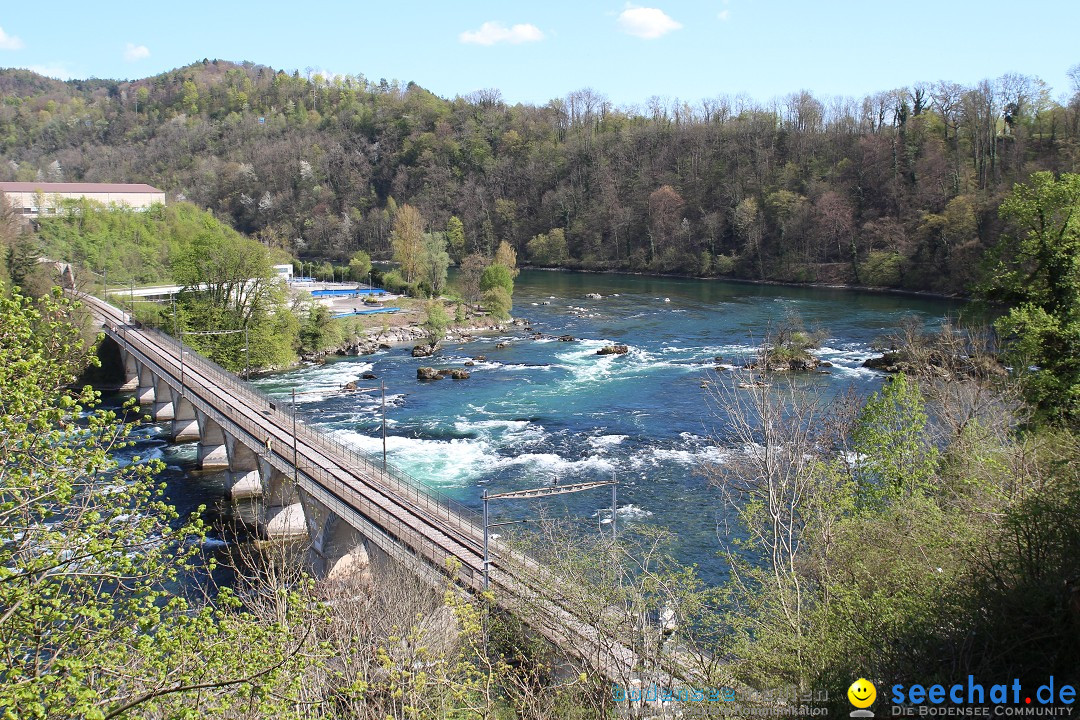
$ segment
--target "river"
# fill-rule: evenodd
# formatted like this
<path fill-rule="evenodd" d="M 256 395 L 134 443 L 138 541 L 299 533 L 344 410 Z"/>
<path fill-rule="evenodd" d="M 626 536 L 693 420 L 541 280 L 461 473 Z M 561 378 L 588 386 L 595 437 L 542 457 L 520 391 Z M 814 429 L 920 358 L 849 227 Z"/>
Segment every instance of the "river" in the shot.
<path fill-rule="evenodd" d="M 718 491 L 710 486 L 702 468 L 740 450 L 724 443 L 724 418 L 701 382 L 718 380 L 715 357 L 735 367 L 750 358 L 768 330 L 796 314 L 809 329 L 822 328 L 828 337 L 816 354 L 834 365 L 828 373 L 805 376 L 831 394 L 852 386 L 866 395 L 881 385 L 882 374 L 860 367 L 875 339 L 895 330 L 906 316 L 915 315 L 931 326 L 960 311 L 960 302 L 849 290 L 740 284 L 717 281 L 526 270 L 516 280 L 513 314 L 547 335 L 572 334 L 579 341 L 533 340 L 520 328 L 461 344 L 445 345 L 434 358 L 413 359 L 406 348 L 394 348 L 370 356 L 346 358 L 261 378 L 255 382 L 265 392 L 287 399 L 295 388 L 300 411 L 335 437 L 378 456 L 382 451 L 380 393 L 342 393 L 349 380 L 369 389 L 380 382 L 358 380 L 362 373 L 372 372 L 385 384 L 388 461 L 468 505 L 479 508 L 482 488 L 491 492 L 618 477 L 619 526 L 658 525 L 675 532 L 674 552 L 679 561 L 697 563 L 705 580 L 719 583 L 725 575 L 716 528 L 728 515 Z M 496 521 L 534 519 L 540 511 L 569 519 L 586 533 L 609 528 L 610 493 L 605 490 L 562 496 L 557 500 L 492 504 Z M 182 488 L 179 479 L 191 466 L 194 451 L 180 447 L 159 449 L 171 468 L 170 493 L 183 509 L 221 497 L 222 481 L 216 476 L 191 475 Z M 468 380 L 417 381 L 417 367 L 460 367 L 479 354 Z M 613 342 L 629 346 L 627 355 L 597 356 L 596 350 Z"/>

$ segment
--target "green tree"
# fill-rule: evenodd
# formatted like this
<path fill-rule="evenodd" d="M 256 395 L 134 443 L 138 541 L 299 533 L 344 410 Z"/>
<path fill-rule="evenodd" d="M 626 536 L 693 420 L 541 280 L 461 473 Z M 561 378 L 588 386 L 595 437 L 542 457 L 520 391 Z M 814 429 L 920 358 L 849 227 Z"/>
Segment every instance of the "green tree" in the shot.
<path fill-rule="evenodd" d="M 482 295 L 483 305 L 486 310 L 498 319 L 505 319 L 509 317 L 509 313 L 512 308 L 513 280 L 512 272 L 506 265 L 499 263 L 494 263 L 484 269 L 479 279 L 479 290 Z"/>
<path fill-rule="evenodd" d="M 510 272 L 511 278 L 516 278 L 521 271 L 517 267 L 517 254 L 513 247 L 505 241 L 502 241 L 497 248 L 493 261 L 494 264 L 501 265 L 507 268 Z"/>
<path fill-rule="evenodd" d="M 446 250 L 447 242 L 444 233 L 426 233 L 423 239 L 423 278 L 430 290 L 432 297 L 437 298 L 445 288 L 450 261 L 450 257 Z"/>
<path fill-rule="evenodd" d="M 1064 174 L 1057 178 L 1050 172 L 1036 172 L 1028 184 L 1017 184 L 999 209 L 1010 230 L 996 249 L 988 280 L 980 287 L 984 297 L 1010 303 L 1009 313 L 995 323 L 999 333 L 1006 338 L 1017 368 L 1036 368 L 1026 373 L 1025 381 L 1032 400 L 1046 416 L 1075 422 L 1080 415 L 1080 174 Z"/>
<path fill-rule="evenodd" d="M 424 329 L 430 347 L 434 348 L 445 336 L 446 330 L 450 323 L 450 319 L 441 301 L 435 299 L 428 302 L 426 318 L 421 327 Z"/>
<path fill-rule="evenodd" d="M 182 328 L 192 333 L 187 339 L 191 345 L 228 369 L 237 370 L 249 365 L 254 368 L 287 363 L 293 359 L 293 350 L 298 344 L 296 322 L 285 302 L 284 289 L 273 277 L 269 254 L 262 245 L 227 228 L 203 231 L 174 256 L 172 267 L 175 281 L 185 286 L 177 301 L 178 319 Z"/>
<path fill-rule="evenodd" d="M 527 244 L 526 249 L 530 263 L 536 265 L 557 266 L 565 263 L 568 258 L 568 252 L 564 229 L 556 227 L 547 233 L 534 236 Z"/>
<path fill-rule="evenodd" d="M 226 716 L 235 706 L 268 718 L 291 706 L 292 680 L 300 668 L 298 646 L 286 624 L 296 621 L 293 602 L 285 596 L 281 622 L 257 622 L 243 611 L 233 594 L 224 590 L 208 604 L 196 604 L 175 592 L 180 575 L 194 570 L 204 529 L 195 517 L 181 523 L 155 478 L 161 461 L 134 459 L 120 463 L 115 454 L 130 446 L 132 427 L 113 411 L 97 407 L 99 396 L 89 387 L 71 390 L 79 372 L 92 358 L 69 317 L 69 307 L 54 297 L 34 303 L 0 286 L 0 464 L 3 468 L 0 503 L 0 662 L 4 668 L 0 682 L 0 713 L 10 718 L 103 718 L 152 715 L 168 717 Z"/>
<path fill-rule="evenodd" d="M 852 447 L 856 454 L 856 477 L 861 499 L 866 506 L 879 506 L 882 502 L 922 492 L 929 488 L 936 471 L 938 453 L 927 433 L 928 416 L 925 410 L 923 397 L 916 384 L 900 373 L 891 378 L 880 392 L 874 394 L 867 402 L 860 413 L 852 435 Z"/>
<path fill-rule="evenodd" d="M 329 345 L 332 334 L 332 316 L 328 307 L 318 302 L 312 302 L 299 331 L 300 348 L 304 352 L 317 352 L 324 349 Z"/>
<path fill-rule="evenodd" d="M 411 205 L 403 204 L 398 210 L 395 216 L 391 240 L 394 260 L 400 265 L 402 274 L 407 284 L 412 284 L 420 278 L 424 268 L 424 241 L 423 220 L 418 210 Z"/>
<path fill-rule="evenodd" d="M 502 286 L 495 286 L 483 292 L 483 308 L 498 320 L 505 320 L 509 318 L 509 314 L 512 308 L 512 297 Z"/>
<path fill-rule="evenodd" d="M 514 284 L 513 277 L 510 270 L 507 266 L 497 263 L 488 266 L 483 271 L 480 277 L 479 284 L 479 291 L 485 292 L 494 288 L 502 288 L 508 295 L 512 295 Z"/>
<path fill-rule="evenodd" d="M 371 258 L 365 251 L 361 250 L 354 253 L 350 259 L 349 264 L 350 278 L 358 282 L 363 281 L 367 279 L 372 268 Z"/>
<path fill-rule="evenodd" d="M 446 233 L 446 237 L 451 258 L 457 263 L 461 262 L 465 255 L 466 247 L 466 240 L 463 222 L 456 216 L 451 216 L 447 222 Z"/>
<path fill-rule="evenodd" d="M 184 81 L 182 86 L 183 90 L 183 96 L 182 101 L 185 111 L 189 114 L 193 115 L 199 112 L 199 102 L 200 96 L 198 88 L 192 80 L 189 79 Z"/>

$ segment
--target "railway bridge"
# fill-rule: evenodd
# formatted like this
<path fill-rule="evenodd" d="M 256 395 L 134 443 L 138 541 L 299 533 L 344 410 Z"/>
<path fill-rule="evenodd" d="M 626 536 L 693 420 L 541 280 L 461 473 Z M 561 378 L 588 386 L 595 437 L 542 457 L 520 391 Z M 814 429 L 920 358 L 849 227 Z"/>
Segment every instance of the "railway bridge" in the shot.
<path fill-rule="evenodd" d="M 291 406 L 267 397 L 172 337 L 136 325 L 127 313 L 91 295 L 78 296 L 120 350 L 127 382 L 123 389 L 133 392 L 155 421 L 171 426 L 171 438 L 178 442 L 197 441 L 200 467 L 227 470 L 228 492 L 234 500 L 255 499 L 260 530 L 269 537 L 310 541 L 310 562 L 316 574 L 331 575 L 344 568 L 368 565 L 372 556 L 381 554 L 441 584 L 449 573 L 453 581 L 474 593 L 484 590 L 484 532 L 478 513 L 436 493 L 405 474 L 335 440 L 299 419 Z M 544 637 L 583 660 L 612 681 L 626 683 L 639 676 L 638 659 L 630 647 L 599 635 L 592 625 L 578 619 L 560 599 L 560 579 L 536 561 L 493 540 L 490 547 L 489 579 L 496 603 L 514 613 Z"/>

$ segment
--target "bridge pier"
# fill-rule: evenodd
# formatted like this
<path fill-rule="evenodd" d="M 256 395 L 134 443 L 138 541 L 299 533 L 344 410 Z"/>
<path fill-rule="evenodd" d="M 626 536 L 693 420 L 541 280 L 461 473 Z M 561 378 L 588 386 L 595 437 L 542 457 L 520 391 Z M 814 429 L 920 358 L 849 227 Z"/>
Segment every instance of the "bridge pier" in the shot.
<path fill-rule="evenodd" d="M 174 400 L 171 386 L 160 378 L 154 377 L 154 401 L 152 407 L 152 418 L 157 422 L 164 422 L 173 420 L 175 416 Z"/>
<path fill-rule="evenodd" d="M 200 469 L 211 470 L 228 469 L 229 462 L 224 430 L 218 423 L 201 411 L 196 409 L 199 432 L 198 457 L 198 465 Z"/>
<path fill-rule="evenodd" d="M 141 407 L 152 409 L 155 401 L 155 387 L 156 379 L 151 368 L 136 360 L 134 361 L 137 368 L 137 386 L 135 392 L 135 396 Z"/>
<path fill-rule="evenodd" d="M 135 391 L 139 385 L 139 370 L 134 355 L 121 345 L 118 345 L 123 367 L 124 382 L 119 388 L 120 391 L 127 392 Z"/>
<path fill-rule="evenodd" d="M 233 502 L 237 502 L 261 497 L 263 489 L 259 467 L 260 460 L 254 451 L 242 442 L 231 436 L 226 436 L 226 448 L 228 453 L 229 469 L 227 476 L 227 489 Z"/>
<path fill-rule="evenodd" d="M 288 541 L 298 541 L 308 539 L 307 528 L 304 515 L 304 510 L 301 503 L 297 502 L 291 505 L 270 507 L 265 508 L 265 521 L 262 529 L 268 539 Z"/>
<path fill-rule="evenodd" d="M 170 388 L 173 401 L 174 411 L 171 434 L 173 442 L 180 443 L 192 442 L 200 439 L 200 430 L 195 408 L 188 399 L 178 391 Z"/>
<path fill-rule="evenodd" d="M 311 540 L 308 556 L 308 563 L 316 577 L 332 580 L 354 579 L 368 587 L 372 582 L 372 564 L 367 542 L 358 531 L 301 489 L 299 494 L 307 520 L 307 531 Z"/>
<path fill-rule="evenodd" d="M 284 474 L 271 465 L 268 457 L 264 457 L 260 460 L 259 467 L 261 486 L 262 510 L 260 514 L 260 529 L 271 539 L 299 540 L 309 538 L 307 522 L 302 504 L 292 477 Z"/>

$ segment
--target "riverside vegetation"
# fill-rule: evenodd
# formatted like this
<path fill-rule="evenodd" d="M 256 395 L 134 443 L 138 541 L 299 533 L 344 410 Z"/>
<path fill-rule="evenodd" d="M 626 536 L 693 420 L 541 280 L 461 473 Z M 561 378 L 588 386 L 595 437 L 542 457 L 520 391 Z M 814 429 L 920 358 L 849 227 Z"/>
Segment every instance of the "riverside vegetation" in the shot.
<path fill-rule="evenodd" d="M 270 248 L 236 231 L 209 213 L 184 202 L 155 207 L 144 213 L 97 206 L 89 201 L 69 202 L 65 214 L 40 220 L 33 226 L 20 226 L 4 202 L 5 253 L 4 276 L 33 293 L 44 293 L 55 279 L 49 267 L 38 263 L 39 256 L 72 261 L 82 288 L 101 292 L 106 282 L 113 291 L 137 285 L 173 282 L 185 288 L 171 304 L 114 296 L 112 302 L 127 303 L 138 321 L 173 335 L 183 333 L 186 342 L 229 370 L 280 368 L 295 363 L 299 356 L 316 357 L 334 350 L 375 344 L 402 322 L 421 327 L 433 347 L 450 328 L 462 329 L 509 319 L 517 255 L 507 246 L 500 246 L 491 259 L 474 254 L 465 260 L 455 287 L 447 287 L 447 239 L 443 233 L 424 233 L 415 221 L 416 211 L 405 204 L 395 220 L 393 235 L 397 268 L 385 272 L 374 269 L 366 252 L 356 251 L 345 268 L 328 265 L 324 277 L 347 277 L 356 282 L 376 281 L 388 290 L 416 296 L 395 304 L 404 310 L 405 320 L 377 316 L 333 319 L 329 310 L 300 291 L 291 301 L 283 286 L 274 280 L 272 264 L 296 262 L 282 250 Z"/>

